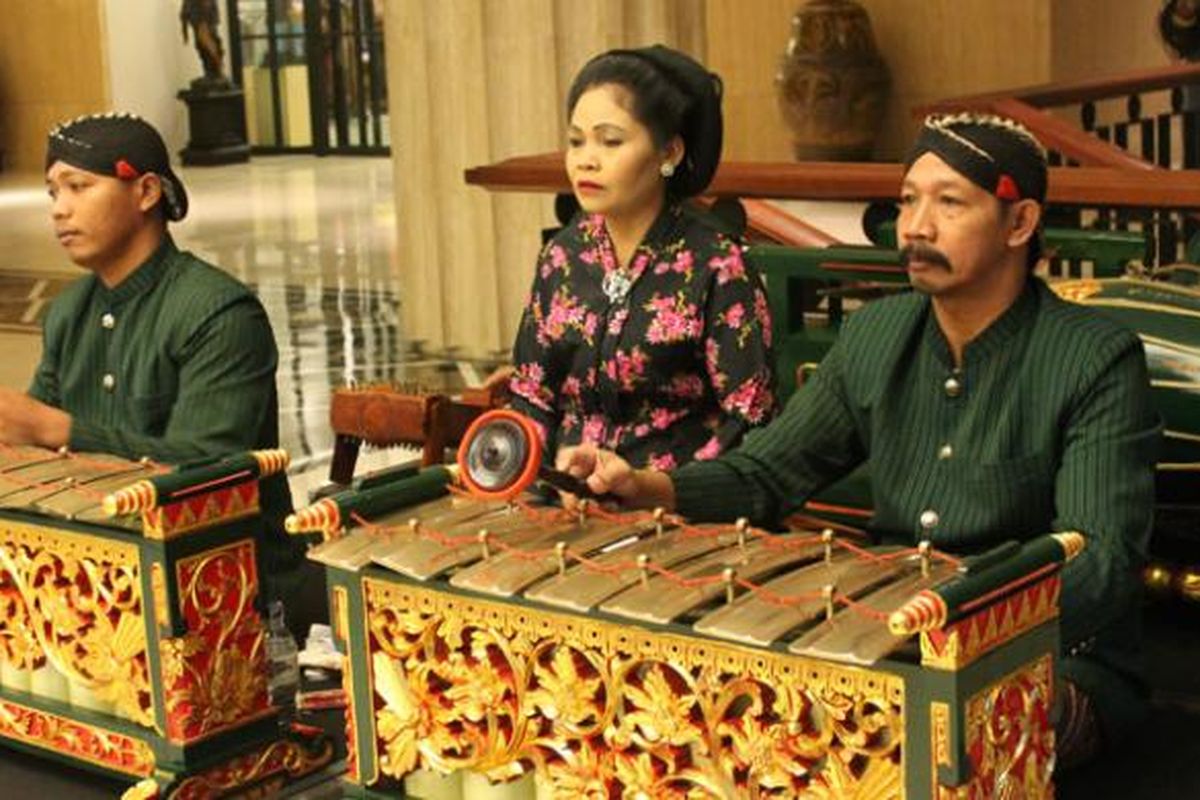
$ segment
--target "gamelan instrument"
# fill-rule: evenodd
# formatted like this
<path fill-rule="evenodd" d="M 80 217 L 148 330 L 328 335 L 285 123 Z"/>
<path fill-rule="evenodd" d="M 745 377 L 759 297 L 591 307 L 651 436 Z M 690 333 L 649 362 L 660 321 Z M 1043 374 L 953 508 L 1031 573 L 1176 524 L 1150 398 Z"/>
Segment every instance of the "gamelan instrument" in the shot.
<path fill-rule="evenodd" d="M 427 466 L 442 462 L 445 448 L 457 445 L 470 425 L 480 414 L 501 404 L 507 396 L 506 381 L 497 381 L 493 386 L 468 388 L 456 395 L 437 392 L 410 391 L 386 385 L 376 385 L 340 389 L 334 392 L 330 409 L 330 424 L 336 436 L 329 481 L 343 486 L 351 482 L 362 442 L 377 446 L 409 445 L 422 447 L 421 464 Z"/>
<path fill-rule="evenodd" d="M 351 781 L 372 791 L 398 789 L 413 770 L 470 771 L 500 782 L 532 772 L 559 797 L 713 797 L 962 798 L 1051 796 L 1054 742 L 1050 725 L 1061 565 L 1084 546 L 1079 534 L 1055 534 L 959 560 L 928 548 L 868 548 L 828 531 L 801 530 L 771 535 L 742 523 L 696 525 L 663 513 L 617 513 L 586 501 L 576 510 L 532 505 L 517 491 L 529 477 L 529 461 L 499 453 L 472 463 L 468 435 L 456 466 L 427 468 L 412 476 L 323 499 L 288 518 L 289 531 L 321 531 L 326 539 L 309 554 L 327 566 L 335 639 L 344 654 Z M 514 474 L 521 478 L 480 498 L 461 488 Z"/>
<path fill-rule="evenodd" d="M 269 702 L 257 539 L 264 529 L 259 507 L 259 479 L 283 472 L 289 459 L 282 450 L 259 451 L 174 470 L 146 461 L 128 461 L 111 456 L 0 445 L 0 741 L 11 746 L 140 782 L 129 794 L 136 797 L 206 798 L 233 792 L 263 792 L 329 764 L 334 754 L 328 738 L 280 730 L 279 711 Z"/>
<path fill-rule="evenodd" d="M 1154 530 L 1151 538 L 1150 561 L 1142 576 L 1152 599 L 1179 599 L 1195 608 L 1200 601 L 1200 506 L 1195 493 L 1196 477 L 1200 470 L 1200 361 L 1200 292 L 1195 285 L 1137 278 L 1063 280 L 1049 284 L 1062 298 L 1097 308 L 1137 332 L 1143 343 L 1155 405 L 1163 420 L 1163 439 L 1156 468 Z M 1197 275 L 1195 266 L 1176 265 L 1157 272 Z"/>

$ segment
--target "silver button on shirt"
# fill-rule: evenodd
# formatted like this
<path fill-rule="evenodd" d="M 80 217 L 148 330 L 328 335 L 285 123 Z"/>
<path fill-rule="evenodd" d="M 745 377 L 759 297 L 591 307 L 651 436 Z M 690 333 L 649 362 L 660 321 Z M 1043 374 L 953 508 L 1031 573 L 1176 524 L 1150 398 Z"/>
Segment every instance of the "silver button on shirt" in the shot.
<path fill-rule="evenodd" d="M 101 318 L 101 324 L 104 329 L 113 329 L 115 325 L 115 317 L 110 313 L 104 313 Z"/>
<path fill-rule="evenodd" d="M 107 373 L 102 376 L 102 385 L 105 390 L 110 392 L 114 390 L 116 382 L 114 374 Z"/>
<path fill-rule="evenodd" d="M 946 443 L 939 448 L 938 455 L 938 460 L 947 460 L 953 457 L 954 453 L 952 445 Z"/>
<path fill-rule="evenodd" d="M 944 388 L 946 395 L 952 398 L 958 397 L 962 392 L 962 384 L 958 377 L 952 376 L 947 378 L 944 384 Z"/>

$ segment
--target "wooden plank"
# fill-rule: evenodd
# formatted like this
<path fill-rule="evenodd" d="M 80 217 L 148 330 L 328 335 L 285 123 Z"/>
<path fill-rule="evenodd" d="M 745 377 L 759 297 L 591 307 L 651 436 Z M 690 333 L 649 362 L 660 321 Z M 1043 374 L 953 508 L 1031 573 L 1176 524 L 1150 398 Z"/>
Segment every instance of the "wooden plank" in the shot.
<path fill-rule="evenodd" d="M 659 536 L 651 536 L 621 548 L 611 550 L 590 559 L 592 565 L 575 565 L 564 574 L 554 577 L 533 588 L 526 593 L 527 598 L 585 613 L 591 612 L 598 604 L 642 580 L 642 571 L 637 565 L 637 559 L 644 554 L 650 562 L 667 569 L 677 570 L 680 565 L 700 556 L 736 544 L 736 534 L 729 533 L 710 537 L 686 537 L 672 531 Z"/>
<path fill-rule="evenodd" d="M 764 162 L 723 162 L 708 194 L 744 197 L 841 201 L 887 201 L 896 199 L 904 170 L 900 163 Z M 1048 202 L 1068 205 L 1143 208 L 1200 208 L 1200 170 L 1145 171 L 1098 167 L 1050 168 Z M 560 153 L 524 156 L 466 170 L 466 182 L 496 191 L 566 192 L 570 190 Z"/>
<path fill-rule="evenodd" d="M 570 551 L 589 557 L 620 541 L 643 536 L 654 530 L 654 523 L 649 520 L 608 519 L 589 517 L 581 525 L 559 528 L 548 528 L 540 535 L 534 534 L 523 540 L 519 549 L 507 550 L 457 573 L 449 581 L 454 586 L 503 597 L 513 596 L 534 583 L 555 574 L 559 567 L 555 545 L 562 541 Z"/>

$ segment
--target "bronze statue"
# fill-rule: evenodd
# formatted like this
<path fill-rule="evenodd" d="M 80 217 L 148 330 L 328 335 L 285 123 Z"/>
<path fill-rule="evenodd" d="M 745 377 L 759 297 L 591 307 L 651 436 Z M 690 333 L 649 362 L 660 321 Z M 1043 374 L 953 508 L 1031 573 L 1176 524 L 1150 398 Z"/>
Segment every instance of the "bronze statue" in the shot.
<path fill-rule="evenodd" d="M 194 42 L 205 72 L 204 79 L 210 82 L 224 81 L 223 66 L 223 46 L 218 33 L 220 18 L 217 0 L 183 0 L 180 16 L 184 41 L 188 41 L 188 30 L 189 24 L 194 32 Z"/>

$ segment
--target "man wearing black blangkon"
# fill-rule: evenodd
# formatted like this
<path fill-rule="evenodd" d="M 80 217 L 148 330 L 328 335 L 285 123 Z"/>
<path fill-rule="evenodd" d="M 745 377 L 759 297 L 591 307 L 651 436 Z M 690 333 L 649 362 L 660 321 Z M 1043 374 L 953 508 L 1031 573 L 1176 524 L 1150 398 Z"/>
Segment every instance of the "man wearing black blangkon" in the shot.
<path fill-rule="evenodd" d="M 1140 649 L 1140 579 L 1152 519 L 1154 466 L 1161 425 L 1151 405 L 1144 351 L 1136 335 L 1090 309 L 1060 300 L 1035 274 L 1048 170 L 1042 145 L 1016 122 L 992 115 L 961 115 L 928 117 L 906 162 L 897 228 L 913 292 L 869 303 L 850 317 L 824 361 L 776 420 L 715 461 L 690 464 L 673 473 L 634 468 L 614 454 L 586 445 L 560 452 L 557 463 L 600 493 L 614 494 L 627 506 L 667 508 L 699 522 L 749 518 L 768 526 L 865 461 L 870 466 L 875 507 L 869 530 L 880 543 L 911 545 L 923 527 L 936 548 L 953 553 L 975 554 L 1009 539 L 1028 539 L 1053 531 L 1079 531 L 1087 548 L 1064 568 L 1060 619 L 1063 650 L 1056 696 L 1059 765 L 1079 764 L 1127 735 L 1146 712 Z"/>
<path fill-rule="evenodd" d="M 70 260 L 90 273 L 68 286 L 51 304 L 44 321 L 42 358 L 27 394 L 0 387 L 0 443 L 100 452 L 177 464 L 246 450 L 278 447 L 275 340 L 264 307 L 244 285 L 226 273 L 175 246 L 167 225 L 185 217 L 189 202 L 183 183 L 172 169 L 160 134 L 136 115 L 111 113 L 80 117 L 57 126 L 48 135 L 45 177 L 55 235 Z M 282 521 L 292 506 L 284 475 L 265 479 L 261 496 L 268 525 L 262 541 L 268 595 L 280 595 L 289 574 L 300 574 L 305 563 L 302 544 L 284 535 Z"/>

